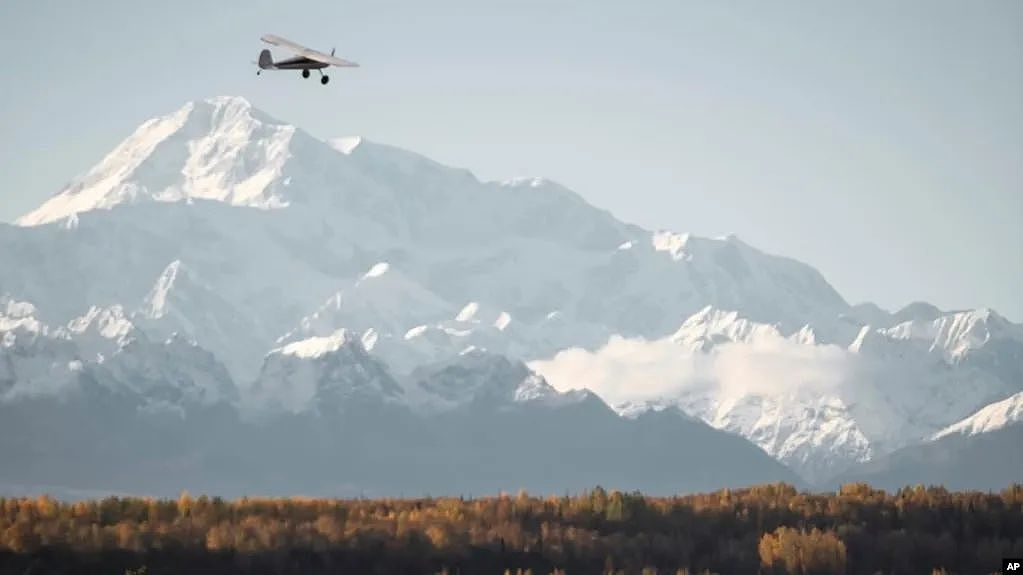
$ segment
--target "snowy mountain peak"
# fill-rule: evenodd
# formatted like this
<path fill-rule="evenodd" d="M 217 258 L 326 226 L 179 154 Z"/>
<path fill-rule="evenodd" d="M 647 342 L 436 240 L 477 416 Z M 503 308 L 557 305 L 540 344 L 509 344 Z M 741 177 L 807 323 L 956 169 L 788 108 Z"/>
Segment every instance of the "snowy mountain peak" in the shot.
<path fill-rule="evenodd" d="M 981 308 L 973 310 L 946 313 L 929 320 L 930 314 L 920 319 L 908 320 L 883 330 L 884 334 L 892 339 L 921 342 L 927 344 L 932 352 L 939 353 L 949 362 L 958 361 L 970 352 L 981 348 L 994 339 L 1008 339 L 1023 343 L 1023 330 L 988 308 Z"/>
<path fill-rule="evenodd" d="M 252 108 L 251 103 L 245 98 L 241 96 L 223 95 L 205 98 L 199 102 L 210 107 L 212 111 L 219 113 L 222 116 L 230 117 L 245 113 Z M 195 106 L 195 101 L 190 105 Z"/>
<path fill-rule="evenodd" d="M 921 362 L 921 367 L 937 365 L 944 361 L 939 358 L 930 356 L 926 346 L 922 346 L 916 341 L 892 336 L 887 329 L 867 325 L 860 328 L 852 342 L 847 346 L 847 350 L 854 354 L 896 364 L 903 364 L 907 362 Z"/>
<path fill-rule="evenodd" d="M 738 252 L 752 252 L 762 255 L 759 251 L 742 241 L 734 234 L 713 238 L 698 237 L 688 233 L 679 233 L 668 230 L 658 230 L 651 234 L 651 245 L 655 251 L 668 253 L 673 260 L 691 262 L 697 257 L 704 258 L 721 259 L 722 254 Z"/>
<path fill-rule="evenodd" d="M 245 98 L 223 96 L 189 103 L 171 114 L 146 121 L 97 165 L 38 208 L 18 220 L 19 225 L 29 226 L 67 219 L 82 212 L 142 201 L 183 201 L 205 199 L 267 209 L 283 206 L 287 203 L 270 189 L 288 157 L 288 144 L 296 130 L 253 109 Z"/>
<path fill-rule="evenodd" d="M 765 338 L 782 338 L 781 334 L 775 326 L 754 322 L 741 316 L 735 311 L 722 310 L 707 306 L 685 320 L 681 327 L 670 337 L 672 341 L 692 351 L 707 351 L 720 343 L 737 342 L 749 343 Z"/>
<path fill-rule="evenodd" d="M 522 363 L 481 349 L 470 347 L 451 359 L 418 368 L 409 375 L 410 379 L 427 404 L 423 407 L 434 409 L 450 409 L 471 404 L 484 403 L 492 407 L 508 406 L 517 403 L 549 400 L 561 395 L 540 376 L 532 372 Z"/>
<path fill-rule="evenodd" d="M 705 325 L 709 323 L 720 324 L 732 324 L 740 320 L 739 314 L 735 311 L 723 310 L 708 305 L 685 320 L 682 327 L 701 325 Z"/>
<path fill-rule="evenodd" d="M 288 344 L 275 350 L 283 355 L 289 355 L 301 358 L 317 358 L 335 352 L 346 346 L 355 346 L 362 347 L 361 338 L 356 334 L 341 327 L 330 336 L 316 336 Z"/>
<path fill-rule="evenodd" d="M 991 404 L 981 409 L 972 415 L 940 431 L 933 436 L 934 440 L 953 435 L 964 435 L 969 436 L 992 432 L 1023 421 L 1023 391 L 1005 399 Z"/>
<path fill-rule="evenodd" d="M 294 342 L 273 350 L 266 355 L 260 374 L 253 386 L 253 392 L 249 400 L 256 410 L 281 410 L 294 413 L 311 411 L 322 414 L 336 413 L 351 409 L 357 404 L 401 401 L 404 391 L 393 379 L 384 365 L 367 353 L 359 334 L 350 330 L 340 329 L 328 336 L 317 336 Z"/>

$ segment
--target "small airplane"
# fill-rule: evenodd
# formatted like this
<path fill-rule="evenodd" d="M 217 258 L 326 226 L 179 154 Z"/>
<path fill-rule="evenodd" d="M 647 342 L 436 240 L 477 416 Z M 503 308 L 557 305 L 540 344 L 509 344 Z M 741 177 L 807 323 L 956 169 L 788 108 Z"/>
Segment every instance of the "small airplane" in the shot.
<path fill-rule="evenodd" d="M 323 69 L 329 66 L 348 67 L 360 67 L 357 63 L 335 57 L 333 48 L 329 55 L 315 50 L 310 49 L 296 43 L 277 36 L 268 34 L 261 37 L 261 40 L 271 45 L 278 46 L 296 54 L 294 57 L 274 62 L 270 49 L 263 49 L 259 55 L 257 76 L 263 70 L 301 70 L 302 78 L 308 78 L 312 69 L 318 70 L 321 76 L 321 84 L 326 85 L 329 81 L 329 76 L 323 73 Z"/>

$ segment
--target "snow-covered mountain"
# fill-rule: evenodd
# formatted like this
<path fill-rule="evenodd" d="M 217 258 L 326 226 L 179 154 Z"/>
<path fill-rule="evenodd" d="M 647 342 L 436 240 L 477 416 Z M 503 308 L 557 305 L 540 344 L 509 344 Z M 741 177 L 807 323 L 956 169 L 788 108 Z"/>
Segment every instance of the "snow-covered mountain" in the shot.
<path fill-rule="evenodd" d="M 604 347 L 592 351 L 566 350 L 549 360 L 534 361 L 531 365 L 558 387 L 590 386 L 617 406 L 618 411 L 627 417 L 653 408 L 675 407 L 718 428 L 744 436 L 812 481 L 820 481 L 876 457 L 924 440 L 989 402 L 1023 389 L 1023 380 L 1013 377 L 1020 342 L 1018 328 L 987 310 L 945 313 L 931 320 L 912 319 L 883 329 L 862 325 L 851 342 L 819 343 L 811 325 L 786 333 L 776 325 L 755 322 L 735 312 L 708 307 L 686 319 L 674 334 L 658 340 L 612 338 Z"/>
<path fill-rule="evenodd" d="M 91 170 L 41 206 L 19 219 L 21 225 L 36 225 L 65 219 L 81 212 L 97 209 L 109 209 L 121 204 L 145 200 L 169 202 L 194 199 L 210 199 L 235 205 L 270 209 L 288 204 L 275 187 L 289 158 L 289 145 L 296 132 L 296 128 L 275 122 L 253 109 L 243 99 L 223 97 L 187 104 L 175 113 L 147 121 Z"/>
<path fill-rule="evenodd" d="M 93 310 L 66 328 L 50 329 L 31 318 L 31 306 L 9 301 L 3 319 L 3 395 L 0 401 L 0 452 L 7 464 L 0 468 L 0 485 L 63 485 L 72 488 L 170 495 L 184 487 L 228 495 L 306 493 L 328 495 L 427 493 L 485 493 L 522 488 L 538 491 L 580 490 L 594 483 L 665 493 L 775 481 L 798 482 L 796 476 L 745 440 L 683 417 L 622 419 L 591 392 L 559 392 L 517 360 L 477 351 L 416 369 L 409 377 L 394 378 L 382 362 L 368 353 L 357 335 L 345 330 L 288 343 L 267 353 L 260 375 L 239 398 L 226 373 L 208 354 L 178 337 L 156 346 L 118 310 Z M 36 338 L 30 343 L 57 342 L 49 355 L 33 354 L 23 363 L 21 340 L 27 332 Z M 56 369 L 67 377 L 64 389 L 18 389 L 45 380 Z M 82 352 L 90 338 L 95 338 L 93 350 Z M 85 338 L 79 347 L 68 332 Z"/>
<path fill-rule="evenodd" d="M 419 367 L 410 374 L 408 379 L 426 410 L 435 411 L 469 408 L 484 404 L 491 408 L 501 409 L 526 403 L 557 408 L 575 402 L 585 401 L 592 396 L 587 391 L 559 393 L 540 376 L 530 371 L 523 363 L 510 360 L 504 356 L 490 353 L 476 349 L 469 349 L 455 358 Z"/>
<path fill-rule="evenodd" d="M 232 282 L 231 295 L 248 295 L 270 282 L 291 292 L 317 291 L 302 307 L 310 312 L 348 280 L 354 280 L 379 262 L 386 262 L 446 301 L 488 303 L 524 320 L 537 320 L 552 312 L 628 327 L 629 332 L 654 334 L 670 327 L 662 312 L 685 317 L 709 303 L 763 320 L 803 324 L 812 316 L 828 316 L 846 308 L 841 298 L 813 269 L 793 261 L 761 253 L 733 237 L 715 240 L 662 232 L 651 233 L 620 222 L 556 183 L 538 179 L 480 182 L 467 171 L 442 166 L 415 154 L 363 140 L 344 153 L 300 130 L 268 118 L 240 98 L 219 98 L 190 104 L 167 117 L 145 123 L 97 167 L 18 222 L 33 231 L 4 230 L 23 244 L 50 243 L 57 234 L 100 242 L 111 236 L 138 236 L 139 250 L 170 250 L 182 256 L 156 264 L 159 270 L 138 279 L 150 287 L 172 261 L 180 260 L 210 285 L 222 284 L 226 271 L 260 283 Z M 307 276 L 333 278 L 333 286 L 295 286 Z M 33 277 L 25 273 L 11 291 L 37 291 L 44 286 L 25 285 Z M 162 202 L 180 209 L 144 209 Z M 292 259 L 305 271 L 283 266 Z M 120 257 L 129 257 L 133 251 L 122 247 Z M 69 256 L 88 256 L 81 247 Z M 230 265 L 229 269 L 211 268 L 213 263 Z M 81 258 L 86 265 L 99 258 Z"/>
<path fill-rule="evenodd" d="M 62 397 L 79 388 L 117 390 L 139 406 L 178 413 L 229 406 L 245 419 L 357 416 L 367 405 L 396 417 L 457 418 L 475 409 L 573 410 L 602 400 L 577 390 L 594 391 L 636 426 L 686 427 L 670 417 L 740 435 L 808 478 L 818 480 L 928 438 L 984 406 L 1023 389 L 1023 329 L 990 310 L 944 312 L 921 302 L 891 314 L 869 303 L 850 307 L 816 270 L 802 263 L 761 252 L 733 236 L 713 239 L 625 224 L 557 183 L 537 177 L 488 182 L 407 151 L 353 137 L 323 141 L 251 107 L 242 97 L 219 97 L 187 104 L 174 113 L 144 123 L 101 162 L 12 226 L 0 223 L 0 403 Z"/>
<path fill-rule="evenodd" d="M 942 430 L 933 436 L 933 440 L 939 440 L 945 437 L 957 435 L 971 436 L 998 431 L 1007 427 L 1023 424 L 1023 391 L 1005 399 L 986 406 L 970 416 Z"/>
<path fill-rule="evenodd" d="M 884 488 L 895 488 L 912 483 L 942 484 L 950 488 L 965 489 L 997 490 L 1023 476 L 1023 407 L 1023 391 L 984 407 L 962 420 L 947 427 L 921 443 L 908 446 L 848 471 L 832 482 L 866 481 Z"/>
<path fill-rule="evenodd" d="M 164 340 L 155 340 L 134 325 L 119 306 L 107 308 L 92 307 L 83 315 L 55 328 L 45 324 L 34 316 L 35 308 L 30 304 L 7 299 L 5 312 L 0 313 L 0 401 L 12 402 L 27 397 L 61 396 L 82 391 L 82 380 L 94 381 L 110 392 L 136 396 L 142 410 L 167 410 L 182 413 L 191 407 L 233 402 L 238 399 L 237 390 L 227 370 L 213 355 L 190 340 L 175 334 Z"/>
<path fill-rule="evenodd" d="M 261 372 L 255 383 L 250 399 L 257 409 L 281 409 L 294 413 L 316 413 L 333 412 L 338 413 L 351 409 L 357 409 L 368 403 L 402 401 L 403 390 L 391 377 L 384 365 L 367 354 L 358 335 L 343 328 L 328 336 L 316 336 L 287 344 L 268 353 Z"/>

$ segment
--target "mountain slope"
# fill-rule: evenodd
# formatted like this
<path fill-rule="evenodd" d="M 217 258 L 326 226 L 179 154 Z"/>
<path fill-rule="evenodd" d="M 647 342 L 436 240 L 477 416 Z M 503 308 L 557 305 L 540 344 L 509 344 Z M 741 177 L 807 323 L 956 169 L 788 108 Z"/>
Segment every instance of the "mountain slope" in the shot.
<path fill-rule="evenodd" d="M 938 440 L 955 435 L 972 436 L 995 432 L 1004 428 L 1017 425 L 1023 424 L 1023 391 L 1004 400 L 993 403 L 979 410 L 972 415 L 955 424 L 951 425 L 934 435 L 934 440 Z"/>
<path fill-rule="evenodd" d="M 933 436 L 930 441 L 908 447 L 850 470 L 835 482 L 866 481 L 877 486 L 891 488 L 917 483 L 940 484 L 952 489 L 973 489 L 996 490 L 1023 476 L 1023 411 L 1023 391 L 1006 399 L 986 406 L 970 416 L 944 429 Z"/>

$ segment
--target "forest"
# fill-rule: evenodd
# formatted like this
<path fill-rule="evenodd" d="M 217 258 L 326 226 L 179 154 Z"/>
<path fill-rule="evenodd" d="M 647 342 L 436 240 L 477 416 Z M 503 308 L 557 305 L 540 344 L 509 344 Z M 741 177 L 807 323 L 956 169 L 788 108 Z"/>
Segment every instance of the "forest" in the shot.
<path fill-rule="evenodd" d="M 44 496 L 36 498 L 0 498 L 0 573 L 107 573 L 113 575 L 152 575 L 176 573 L 370 573 L 558 575 L 607 574 L 639 575 L 760 574 L 997 574 L 1003 557 L 1023 557 L 1023 484 L 1013 485 L 998 493 L 948 491 L 940 487 L 908 487 L 892 493 L 853 483 L 831 493 L 801 492 L 785 483 L 701 494 L 655 497 L 596 488 L 573 496 L 534 496 L 524 493 L 472 498 L 361 499 L 243 498 L 232 501 L 183 493 L 176 499 L 114 497 L 66 503 Z"/>

